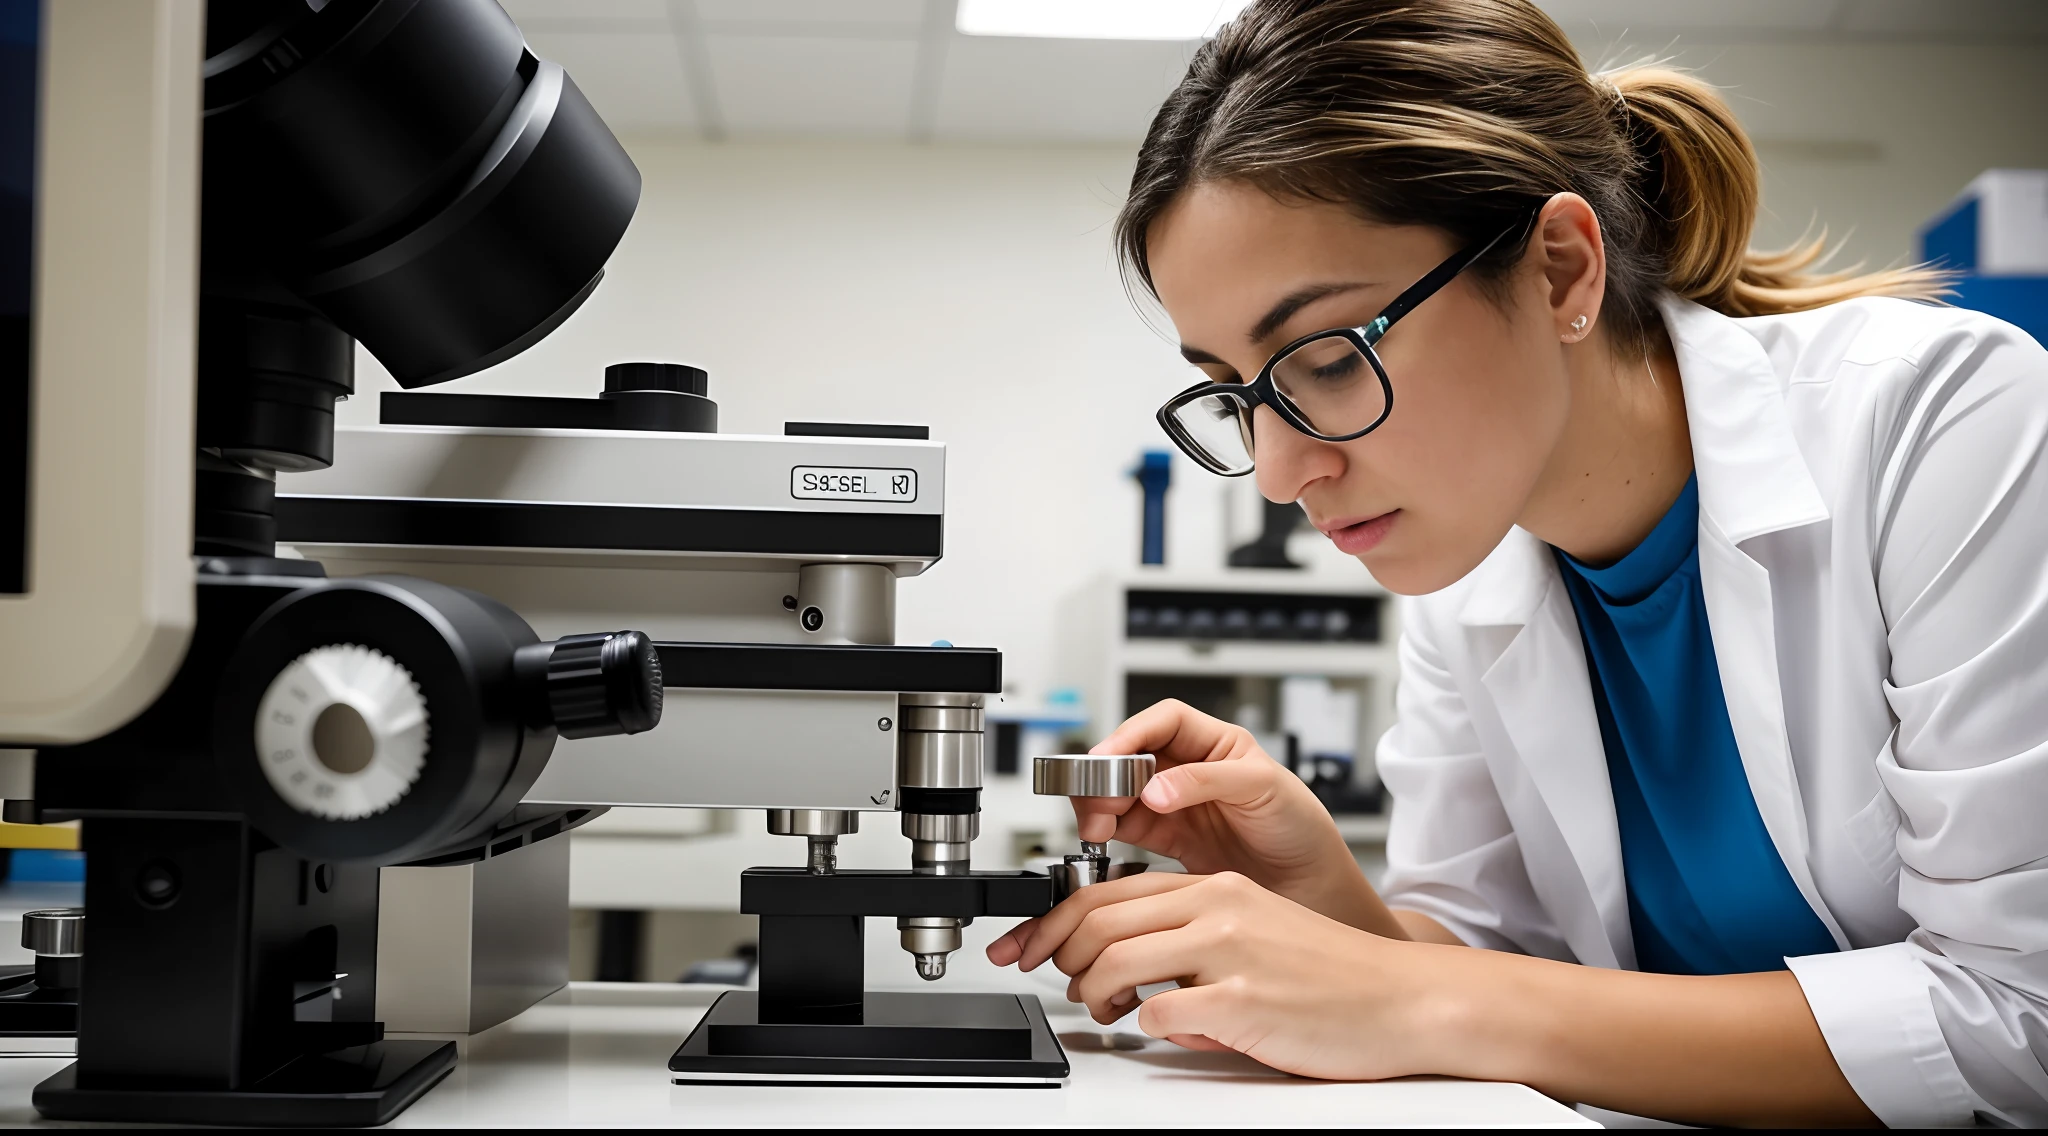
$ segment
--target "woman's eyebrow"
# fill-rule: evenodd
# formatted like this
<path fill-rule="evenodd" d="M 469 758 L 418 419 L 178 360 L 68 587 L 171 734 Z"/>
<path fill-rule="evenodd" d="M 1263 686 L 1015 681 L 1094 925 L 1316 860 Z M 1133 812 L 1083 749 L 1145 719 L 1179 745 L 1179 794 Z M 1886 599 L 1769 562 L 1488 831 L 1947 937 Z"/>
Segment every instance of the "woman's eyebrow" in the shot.
<path fill-rule="evenodd" d="M 1183 344 L 1180 348 L 1180 353 L 1187 362 L 1198 365 L 1203 364 L 1211 364 L 1226 365 L 1222 360 L 1211 354 L 1198 348 Z"/>
<path fill-rule="evenodd" d="M 1253 344 L 1262 343 L 1306 305 L 1324 297 L 1369 286 L 1362 281 L 1311 285 L 1297 290 L 1282 298 L 1251 327 L 1246 338 Z"/>

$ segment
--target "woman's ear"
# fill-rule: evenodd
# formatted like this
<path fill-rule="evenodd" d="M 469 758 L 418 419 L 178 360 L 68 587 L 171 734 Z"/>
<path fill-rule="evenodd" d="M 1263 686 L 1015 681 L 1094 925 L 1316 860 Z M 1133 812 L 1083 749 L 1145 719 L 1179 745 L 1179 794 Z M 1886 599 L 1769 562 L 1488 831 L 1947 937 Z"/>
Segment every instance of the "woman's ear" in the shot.
<path fill-rule="evenodd" d="M 1574 343 L 1586 338 L 1598 322 L 1605 283 L 1604 245 L 1599 221 L 1590 204 L 1574 192 L 1554 195 L 1540 210 L 1530 252 L 1543 275 L 1549 317 L 1561 342 Z"/>

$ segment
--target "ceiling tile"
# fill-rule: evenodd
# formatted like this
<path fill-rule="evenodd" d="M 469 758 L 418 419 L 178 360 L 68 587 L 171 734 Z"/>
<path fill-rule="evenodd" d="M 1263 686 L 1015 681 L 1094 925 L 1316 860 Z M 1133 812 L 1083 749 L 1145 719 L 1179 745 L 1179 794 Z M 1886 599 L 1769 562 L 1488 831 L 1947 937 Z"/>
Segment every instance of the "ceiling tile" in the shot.
<path fill-rule="evenodd" d="M 902 135 L 906 128 L 917 44 L 910 40 L 895 41 L 851 38 L 713 35 L 707 36 L 706 49 L 724 123 L 733 134 L 807 134 Z"/>
<path fill-rule="evenodd" d="M 563 66 L 613 130 L 695 130 L 697 120 L 684 78 L 675 41 L 667 32 L 600 32 L 528 31 L 528 43 L 537 54 Z"/>
<path fill-rule="evenodd" d="M 935 136 L 952 139 L 1132 140 L 1141 137 L 1162 100 L 1184 74 L 1193 45 L 1183 42 L 1069 40 L 954 36 L 947 45 L 934 128 Z"/>
<path fill-rule="evenodd" d="M 524 30 L 530 22 L 539 25 L 583 24 L 597 26 L 622 21 L 667 23 L 667 0 L 500 0 L 501 5 Z"/>
<path fill-rule="evenodd" d="M 743 30 L 757 34 L 777 26 L 787 27 L 791 33 L 802 34 L 828 28 L 898 30 L 914 36 L 926 16 L 926 0 L 694 0 L 700 19 L 710 31 Z"/>

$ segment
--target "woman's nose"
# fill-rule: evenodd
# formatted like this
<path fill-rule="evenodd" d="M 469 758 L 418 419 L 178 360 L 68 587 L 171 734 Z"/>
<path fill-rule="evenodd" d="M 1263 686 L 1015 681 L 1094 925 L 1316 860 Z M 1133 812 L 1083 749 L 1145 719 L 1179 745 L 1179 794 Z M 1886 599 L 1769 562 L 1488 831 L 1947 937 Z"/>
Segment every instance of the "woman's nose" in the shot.
<path fill-rule="evenodd" d="M 1338 446 L 1311 438 L 1290 427 L 1269 407 L 1261 406 L 1254 412 L 1253 429 L 1256 466 L 1254 476 L 1261 494 L 1273 502 L 1289 502 L 1299 500 L 1305 490 L 1315 481 L 1340 476 L 1344 468 L 1344 455 Z"/>

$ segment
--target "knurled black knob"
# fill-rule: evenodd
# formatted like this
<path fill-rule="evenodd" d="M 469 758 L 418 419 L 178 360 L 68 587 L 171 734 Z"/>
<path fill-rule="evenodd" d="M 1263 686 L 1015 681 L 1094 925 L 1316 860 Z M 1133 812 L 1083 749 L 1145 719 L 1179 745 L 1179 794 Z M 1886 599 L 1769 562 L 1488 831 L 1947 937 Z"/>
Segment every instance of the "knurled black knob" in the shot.
<path fill-rule="evenodd" d="M 683 364 L 656 362 L 626 362 L 609 365 L 605 370 L 604 393 L 612 395 L 627 392 L 652 391 L 708 396 L 708 375 L 703 369 Z"/>
<path fill-rule="evenodd" d="M 717 404 L 708 397 L 708 378 L 704 370 L 682 364 L 651 362 L 627 362 L 607 366 L 600 401 L 612 407 L 613 428 L 709 433 L 717 430 Z"/>
<path fill-rule="evenodd" d="M 562 737 L 571 739 L 639 733 L 653 728 L 662 717 L 663 681 L 658 655 L 652 640 L 636 630 L 608 633 L 568 636 L 540 646 L 551 648 L 546 659 L 545 694 L 548 716 Z"/>

